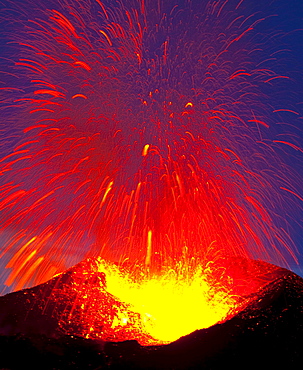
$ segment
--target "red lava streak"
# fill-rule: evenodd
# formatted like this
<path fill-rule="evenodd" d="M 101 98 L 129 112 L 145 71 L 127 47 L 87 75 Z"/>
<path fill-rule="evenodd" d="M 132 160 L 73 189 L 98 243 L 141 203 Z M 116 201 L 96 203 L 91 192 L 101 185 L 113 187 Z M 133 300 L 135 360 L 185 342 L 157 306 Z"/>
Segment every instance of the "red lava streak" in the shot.
<path fill-rule="evenodd" d="M 192 301 L 191 310 L 203 303 L 194 301 L 198 294 L 206 303 L 207 316 L 215 315 L 203 328 L 221 320 L 239 303 L 227 281 L 226 268 L 218 263 L 226 256 L 261 259 L 283 265 L 296 260 L 295 249 L 282 216 L 284 208 L 302 198 L 289 171 L 277 153 L 282 149 L 302 152 L 300 145 L 272 129 L 280 114 L 299 114 L 281 105 L 274 108 L 263 99 L 263 86 L 288 83 L 289 78 L 261 64 L 268 58 L 257 39 L 259 23 L 266 22 L 266 17 L 258 12 L 249 15 L 241 1 L 162 1 L 146 0 L 106 1 L 92 0 L 33 2 L 11 3 L 12 13 L 5 9 L 3 16 L 9 42 L 6 49 L 8 63 L 4 66 L 4 138 L 0 148 L 1 198 L 0 203 L 1 229 L 5 243 L 2 255 L 5 267 L 5 285 L 15 290 L 42 283 L 87 257 L 98 256 L 110 267 L 106 274 L 109 294 L 122 298 L 115 317 L 108 326 L 127 332 L 129 324 L 135 326 L 148 343 L 158 340 L 168 342 L 195 329 L 190 323 L 183 332 L 164 337 L 141 328 L 157 320 L 167 321 L 151 303 L 156 300 L 170 300 L 175 306 Z M 150 306 L 146 311 L 139 307 L 139 296 Z M 89 335 L 98 335 L 95 323 Z M 107 336 L 104 324 L 102 335 L 110 341 L 111 333 Z M 86 297 L 85 288 L 81 287 L 82 300 Z M 92 287 L 89 294 L 101 294 Z M 131 324 L 140 316 L 140 324 Z"/>

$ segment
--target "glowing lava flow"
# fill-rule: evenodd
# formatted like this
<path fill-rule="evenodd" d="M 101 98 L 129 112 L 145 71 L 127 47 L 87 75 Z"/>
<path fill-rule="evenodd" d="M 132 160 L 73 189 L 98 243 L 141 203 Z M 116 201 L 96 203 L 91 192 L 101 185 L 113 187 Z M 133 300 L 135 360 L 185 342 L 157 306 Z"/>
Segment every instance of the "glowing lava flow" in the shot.
<path fill-rule="evenodd" d="M 177 270 L 171 270 L 160 276 L 147 276 L 142 272 L 135 279 L 133 265 L 129 272 L 103 260 L 97 259 L 93 264 L 84 262 L 70 272 L 71 280 L 62 290 L 55 291 L 49 299 L 57 303 L 72 302 L 71 308 L 68 303 L 66 313 L 60 319 L 62 330 L 71 335 L 75 334 L 90 338 L 112 341 L 136 340 L 142 345 L 148 345 L 167 344 L 198 329 L 206 328 L 224 320 L 227 316 L 235 313 L 243 298 L 231 294 L 226 287 L 216 282 L 210 273 L 200 268 L 193 269 L 193 273 L 186 276 L 178 276 Z"/>
<path fill-rule="evenodd" d="M 176 276 L 176 272 L 172 270 L 161 276 L 149 278 L 143 276 L 141 280 L 135 281 L 129 276 L 120 272 L 119 269 L 108 265 L 100 264 L 99 270 L 106 273 L 107 280 L 107 291 L 115 296 L 123 302 L 127 302 L 130 306 L 131 310 L 140 314 L 141 325 L 143 332 L 148 333 L 158 344 L 171 342 L 198 329 L 206 328 L 224 319 L 231 310 L 235 308 L 237 302 L 235 297 L 229 296 L 222 286 L 212 287 L 206 277 L 203 273 L 202 268 L 196 270 L 195 274 L 189 279 Z M 113 321 L 113 327 L 119 327 L 127 325 L 129 319 L 127 311 L 117 313 Z"/>
<path fill-rule="evenodd" d="M 135 340 L 142 345 L 156 345 L 169 343 L 196 330 L 206 328 L 230 318 L 245 307 L 255 297 L 261 288 L 278 276 L 280 269 L 275 266 L 244 259 L 227 259 L 216 266 L 212 263 L 207 266 L 177 266 L 159 275 L 149 275 L 145 266 L 136 265 L 118 266 L 99 259 L 88 259 L 54 278 L 49 282 L 38 287 L 39 295 L 32 297 L 33 303 L 38 301 L 39 309 L 43 317 L 48 309 L 59 324 L 61 333 L 109 342 L 119 342 L 129 340 Z M 46 294 L 44 285 L 49 287 L 50 294 Z"/>

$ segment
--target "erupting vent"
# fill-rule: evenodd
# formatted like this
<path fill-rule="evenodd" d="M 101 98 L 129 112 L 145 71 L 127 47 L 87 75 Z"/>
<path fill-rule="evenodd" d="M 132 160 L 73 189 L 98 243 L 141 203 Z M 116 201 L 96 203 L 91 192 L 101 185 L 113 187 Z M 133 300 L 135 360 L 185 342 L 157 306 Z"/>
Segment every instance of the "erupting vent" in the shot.
<path fill-rule="evenodd" d="M 245 307 L 262 287 L 277 277 L 281 269 L 271 265 L 245 259 L 232 259 L 221 261 L 219 266 L 214 264 L 191 266 L 178 265 L 160 274 L 147 271 L 145 266 L 136 265 L 120 266 L 108 263 L 100 259 L 87 259 L 65 272 L 54 277 L 49 281 L 36 287 L 20 292 L 19 297 L 24 297 L 13 310 L 0 320 L 3 328 L 11 328 L 10 334 L 22 332 L 27 333 L 39 333 L 54 336 L 65 334 L 79 336 L 89 339 L 96 339 L 106 342 L 119 342 L 127 340 L 136 340 L 142 345 L 156 345 L 169 343 L 198 329 L 206 328 L 233 316 Z M 8 296 L 14 297 L 14 293 Z"/>
<path fill-rule="evenodd" d="M 136 339 L 141 345 L 162 344 L 171 342 L 198 329 L 206 328 L 224 319 L 230 311 L 235 311 L 238 302 L 235 296 L 229 295 L 226 289 L 210 280 L 210 276 L 204 273 L 201 268 L 196 269 L 190 277 L 180 276 L 172 269 L 161 276 L 148 277 L 144 274 L 135 280 L 131 277 L 131 273 L 123 272 L 116 266 L 100 261 L 97 266 L 98 272 L 93 273 L 91 279 L 85 284 L 78 283 L 87 277 L 87 272 L 79 272 L 72 287 L 77 295 L 75 303 L 78 307 L 77 318 L 79 325 L 82 329 L 81 334 L 88 338 L 97 338 L 107 341 L 121 341 L 129 339 Z M 76 319 L 71 313 L 72 322 Z"/>

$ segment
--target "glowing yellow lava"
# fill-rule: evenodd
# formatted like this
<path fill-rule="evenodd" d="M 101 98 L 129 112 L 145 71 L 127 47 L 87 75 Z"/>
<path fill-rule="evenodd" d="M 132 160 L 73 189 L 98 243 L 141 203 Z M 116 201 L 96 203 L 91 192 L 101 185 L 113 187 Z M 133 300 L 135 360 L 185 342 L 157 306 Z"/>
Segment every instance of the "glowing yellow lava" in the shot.
<path fill-rule="evenodd" d="M 106 273 L 107 292 L 113 295 L 123 302 L 129 304 L 132 311 L 139 313 L 141 320 L 140 326 L 144 333 L 154 338 L 156 340 L 148 344 L 160 344 L 169 343 L 196 330 L 209 327 L 223 320 L 232 309 L 236 307 L 236 298 L 231 296 L 221 287 L 215 286 L 211 286 L 201 268 L 196 269 L 195 274 L 189 279 L 179 278 L 173 269 L 164 274 L 151 277 L 143 276 L 140 282 L 136 282 L 126 273 L 122 273 L 116 266 L 107 264 L 102 261 L 99 266 L 99 272 Z M 130 319 L 128 315 L 128 311 L 118 311 L 113 321 L 112 327 L 120 328 L 127 325 Z"/>

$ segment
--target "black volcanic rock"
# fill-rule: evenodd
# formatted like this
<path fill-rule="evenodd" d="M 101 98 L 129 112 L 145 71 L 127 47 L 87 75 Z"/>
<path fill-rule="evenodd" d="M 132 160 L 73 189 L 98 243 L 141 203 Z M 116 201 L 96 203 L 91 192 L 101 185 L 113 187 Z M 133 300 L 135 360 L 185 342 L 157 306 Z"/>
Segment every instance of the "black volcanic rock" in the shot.
<path fill-rule="evenodd" d="M 286 269 L 277 269 L 275 273 L 270 269 L 271 281 L 261 287 L 249 304 L 240 312 L 226 321 L 203 330 L 198 330 L 168 345 L 156 346 L 140 346 L 137 341 L 116 342 L 87 339 L 75 335 L 67 335 L 61 319 L 66 319 L 70 303 L 67 296 L 56 301 L 48 298 L 69 287 L 82 275 L 75 275 L 73 270 L 56 277 L 42 285 L 0 297 L 0 368 L 14 370 L 27 368 L 34 369 L 158 369 L 249 369 L 253 368 L 266 369 L 297 369 L 303 366 L 303 279 Z M 89 274 L 86 267 L 86 276 L 80 285 L 88 284 L 90 279 L 99 279 L 100 294 L 107 294 L 102 287 L 105 283 L 103 276 Z"/>
<path fill-rule="evenodd" d="M 140 369 L 224 369 L 251 369 L 255 368 L 262 369 L 296 369 L 302 367 L 303 355 L 302 347 L 303 343 L 303 279 L 290 272 L 271 283 L 260 291 L 254 301 L 240 313 L 223 323 L 215 325 L 207 329 L 196 331 L 168 345 L 155 348 L 141 348 L 132 343 L 117 344 L 109 343 L 105 345 L 105 352 L 111 357 L 112 368 L 122 368 L 127 364 L 127 368 Z"/>
<path fill-rule="evenodd" d="M 82 289 L 89 285 L 96 285 L 96 278 L 99 281 L 98 288 L 100 295 L 108 295 L 104 288 L 105 281 L 103 275 L 97 274 L 96 262 L 92 260 L 86 260 L 78 265 L 74 268 L 68 270 L 64 273 L 57 276 L 45 283 L 31 288 L 8 294 L 0 298 L 0 335 L 15 335 L 19 334 L 26 335 L 34 335 L 38 334 L 45 335 L 50 338 L 58 338 L 65 334 L 65 332 L 62 327 L 62 323 L 68 321 L 67 317 L 70 313 L 73 305 Z"/>

